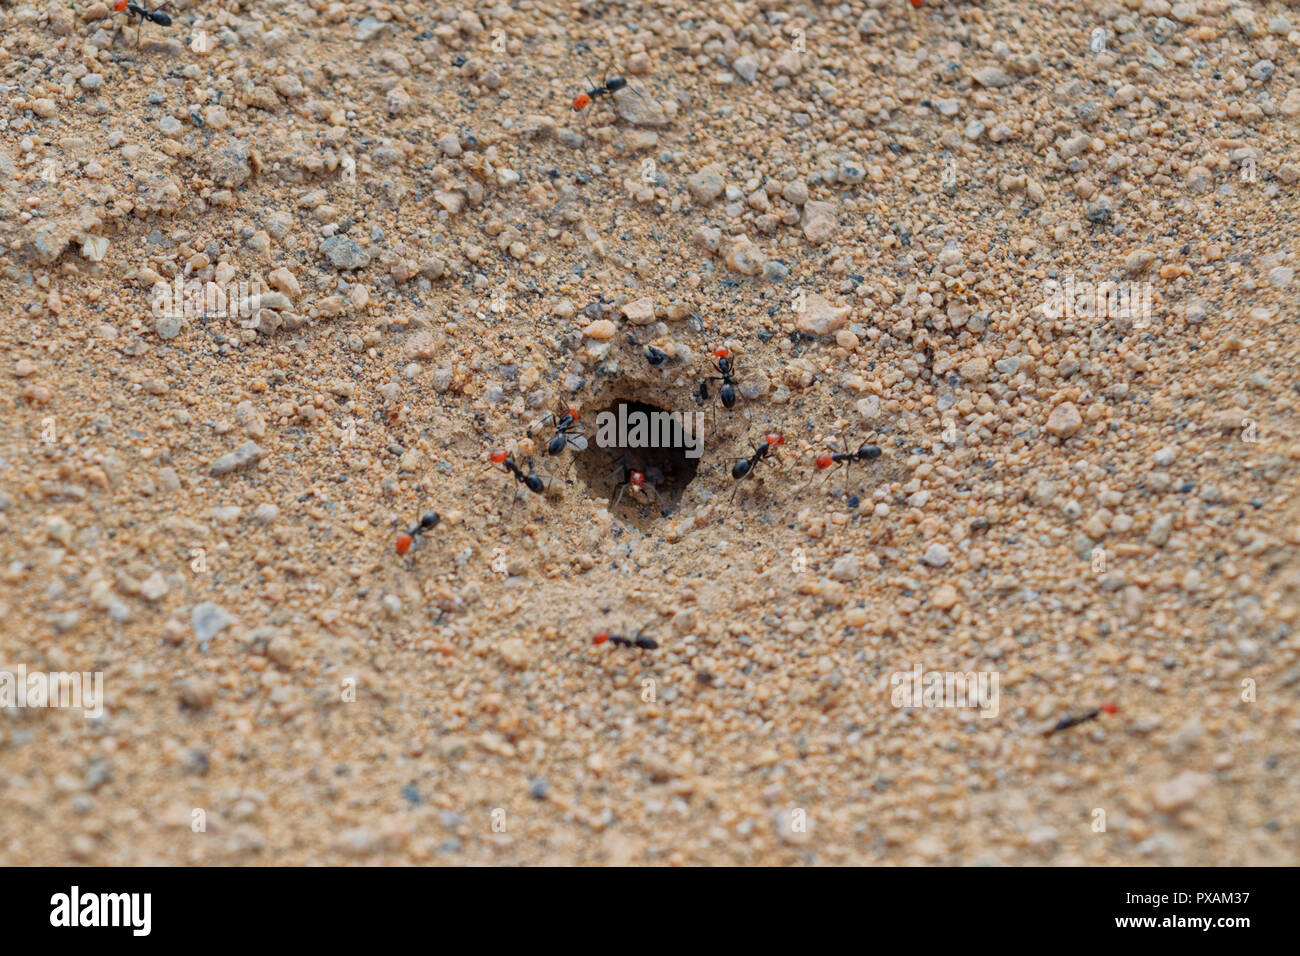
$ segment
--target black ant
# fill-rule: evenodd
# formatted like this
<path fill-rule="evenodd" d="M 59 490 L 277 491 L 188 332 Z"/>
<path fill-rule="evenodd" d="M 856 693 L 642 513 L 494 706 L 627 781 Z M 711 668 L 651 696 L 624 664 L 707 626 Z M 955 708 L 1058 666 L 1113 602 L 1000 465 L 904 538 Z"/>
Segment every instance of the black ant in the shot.
<path fill-rule="evenodd" d="M 593 644 L 598 645 L 608 642 L 620 646 L 630 647 L 634 646 L 649 650 L 657 649 L 659 644 L 651 638 L 646 637 L 639 631 L 631 638 L 610 634 L 607 630 L 594 635 Z"/>
<path fill-rule="evenodd" d="M 701 381 L 698 391 L 698 397 L 703 400 L 708 400 L 707 382 L 713 380 L 721 380 L 722 384 L 718 393 L 723 405 L 728 409 L 732 409 L 735 405 L 737 397 L 737 387 L 738 383 L 734 376 L 735 370 L 735 365 L 729 349 L 723 345 L 713 350 L 713 354 L 716 358 L 712 366 L 719 372 L 719 376 L 712 376 Z"/>
<path fill-rule="evenodd" d="M 580 434 L 568 434 L 575 428 L 579 416 L 575 409 L 570 408 L 557 418 L 553 415 L 548 415 L 548 419 L 554 419 L 556 423 L 556 433 L 549 441 L 547 447 L 547 454 L 553 456 L 558 455 L 564 450 L 566 446 L 576 451 L 586 450 L 587 444 L 587 438 Z"/>
<path fill-rule="evenodd" d="M 513 475 L 516 481 L 523 484 L 531 491 L 537 494 L 543 493 L 545 489 L 545 482 L 542 476 L 534 472 L 531 458 L 527 460 L 529 470 L 526 475 L 516 462 L 511 454 L 502 448 L 492 452 L 489 457 L 492 463 L 503 465 L 505 471 Z"/>
<path fill-rule="evenodd" d="M 422 516 L 418 525 L 406 532 L 399 533 L 396 540 L 396 549 L 398 554 L 406 554 L 419 534 L 429 531 L 437 527 L 441 519 L 437 512 L 429 512 Z"/>
<path fill-rule="evenodd" d="M 1049 737 L 1055 733 L 1095 719 L 1102 713 L 1112 714 L 1116 713 L 1118 708 L 1112 703 L 1106 703 L 1099 708 L 1095 708 L 1077 717 L 1067 715 L 1046 731 L 1042 736 Z"/>
<path fill-rule="evenodd" d="M 846 449 L 842 452 L 824 452 L 818 455 L 815 460 L 815 466 L 818 471 L 824 471 L 836 464 L 846 464 L 845 485 L 845 490 L 847 494 L 848 480 L 847 468 L 855 461 L 863 462 L 875 460 L 881 456 L 882 452 L 879 446 L 865 442 L 855 451 L 851 452 L 847 450 L 847 445 L 842 446 Z"/>
<path fill-rule="evenodd" d="M 130 0 L 115 0 L 113 7 L 115 12 L 121 12 L 125 10 L 129 16 L 133 15 L 139 17 L 139 23 L 137 31 L 137 48 L 140 43 L 140 37 L 143 23 L 147 20 L 163 27 L 170 27 L 173 23 L 171 16 L 161 11 L 166 7 L 171 6 L 170 2 L 166 2 L 151 10 Z"/>
<path fill-rule="evenodd" d="M 626 88 L 635 93 L 635 89 L 630 88 L 626 79 L 622 77 L 607 77 L 608 68 L 606 69 L 606 76 L 599 85 L 595 85 L 587 91 L 578 95 L 572 102 L 573 109 L 577 112 L 582 112 L 597 99 L 604 97 L 613 97 L 617 92 Z"/>
<path fill-rule="evenodd" d="M 733 488 L 730 501 L 738 490 L 740 481 L 752 475 L 757 465 L 771 454 L 776 447 L 784 445 L 785 441 L 782 435 L 773 433 L 765 436 L 764 441 L 755 446 L 754 453 L 747 458 L 737 458 L 731 471 L 732 477 L 737 483 Z"/>

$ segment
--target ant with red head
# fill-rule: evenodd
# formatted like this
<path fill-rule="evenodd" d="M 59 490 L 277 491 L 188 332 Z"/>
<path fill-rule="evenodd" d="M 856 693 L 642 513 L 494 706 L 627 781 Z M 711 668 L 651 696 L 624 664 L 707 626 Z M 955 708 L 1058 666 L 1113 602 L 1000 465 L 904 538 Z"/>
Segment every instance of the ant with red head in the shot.
<path fill-rule="evenodd" d="M 657 495 L 653 485 L 647 483 L 646 475 L 640 471 L 632 470 L 625 455 L 619 466 L 615 469 L 615 473 L 621 472 L 621 479 L 616 483 L 617 493 L 610 507 L 610 511 L 616 509 L 625 491 L 631 488 L 634 494 L 643 494 L 648 491 L 653 494 Z"/>
<path fill-rule="evenodd" d="M 570 408 L 557 418 L 552 414 L 548 414 L 547 418 L 542 420 L 556 420 L 556 433 L 549 441 L 547 447 L 547 454 L 552 456 L 559 455 L 567 446 L 577 452 L 587 449 L 587 438 L 581 434 L 569 434 L 577 426 L 578 414 L 577 410 Z"/>
<path fill-rule="evenodd" d="M 151 10 L 130 0 L 115 0 L 113 7 L 114 12 L 127 11 L 128 17 L 133 15 L 139 18 L 139 23 L 137 31 L 137 48 L 140 44 L 140 37 L 143 24 L 146 20 L 163 27 L 169 27 L 173 23 L 171 16 L 160 11 L 171 5 L 170 0 Z"/>
<path fill-rule="evenodd" d="M 747 458 L 736 458 L 731 473 L 732 477 L 736 482 L 729 501 L 733 500 L 739 486 L 739 482 L 753 474 L 758 464 L 774 454 L 774 449 L 785 444 L 784 437 L 778 433 L 773 433 L 765 436 L 763 441 L 755 446 L 754 453 Z"/>
<path fill-rule="evenodd" d="M 879 446 L 866 442 L 862 443 L 856 451 L 849 451 L 846 444 L 841 440 L 844 452 L 822 452 L 815 458 L 815 466 L 818 471 L 826 471 L 836 464 L 845 464 L 845 491 L 847 494 L 848 480 L 848 469 L 854 461 L 865 462 L 874 460 L 880 457 L 882 452 Z"/>
<path fill-rule="evenodd" d="M 659 648 L 657 642 L 651 638 L 643 636 L 640 630 L 633 637 L 628 638 L 602 631 L 594 636 L 593 644 L 597 646 L 607 642 L 620 646 L 630 647 L 635 646 L 643 649 L 652 650 Z"/>
<path fill-rule="evenodd" d="M 698 394 L 701 398 L 708 400 L 707 382 L 719 380 L 723 383 L 718 392 L 722 404 L 728 409 L 732 409 L 736 404 L 738 383 L 735 377 L 735 364 L 730 351 L 726 346 L 721 346 L 712 350 L 716 360 L 711 364 L 720 373 L 716 376 L 711 376 L 701 381 Z"/>
<path fill-rule="evenodd" d="M 418 535 L 436 528 L 440 521 L 440 516 L 435 512 L 429 512 L 422 516 L 418 524 L 409 531 L 398 534 L 395 546 L 398 554 L 403 555 L 408 552 Z"/>
<path fill-rule="evenodd" d="M 516 481 L 523 484 L 533 493 L 540 494 L 545 491 L 545 480 L 533 470 L 532 458 L 527 459 L 528 470 L 526 474 L 515 461 L 512 455 L 504 449 L 497 449 L 490 453 L 489 460 L 495 464 L 501 464 L 506 472 L 512 475 Z"/>
<path fill-rule="evenodd" d="M 1102 713 L 1111 714 L 1116 713 L 1118 709 L 1116 705 L 1108 702 L 1077 717 L 1068 715 L 1059 721 L 1055 725 L 1044 732 L 1043 737 L 1050 737 L 1055 733 L 1095 719 Z"/>
<path fill-rule="evenodd" d="M 627 79 L 620 77 L 608 77 L 608 66 L 600 85 L 592 85 L 592 88 L 574 98 L 572 105 L 575 112 L 582 112 L 595 101 L 604 97 L 613 98 L 616 93 L 624 89 L 628 89 L 636 93 L 634 88 L 629 87 Z M 592 82 L 589 76 L 587 82 Z"/>

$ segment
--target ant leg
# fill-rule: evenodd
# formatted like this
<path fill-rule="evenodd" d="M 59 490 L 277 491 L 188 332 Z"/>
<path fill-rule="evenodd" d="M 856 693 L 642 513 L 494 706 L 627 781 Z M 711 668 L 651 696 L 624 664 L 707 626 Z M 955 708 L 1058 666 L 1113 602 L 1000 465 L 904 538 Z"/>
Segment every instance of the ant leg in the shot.
<path fill-rule="evenodd" d="M 622 497 L 624 492 L 630 485 L 626 483 L 620 483 L 618 487 L 618 493 L 615 498 L 609 509 L 611 512 L 616 509 Z"/>

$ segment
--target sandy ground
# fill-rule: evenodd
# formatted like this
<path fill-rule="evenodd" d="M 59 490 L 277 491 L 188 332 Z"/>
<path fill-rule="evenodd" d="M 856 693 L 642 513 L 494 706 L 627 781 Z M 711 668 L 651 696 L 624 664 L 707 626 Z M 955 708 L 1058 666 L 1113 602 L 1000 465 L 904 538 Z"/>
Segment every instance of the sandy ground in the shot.
<path fill-rule="evenodd" d="M 188 2 L 141 32 L 102 1 L 0 5 L 0 669 L 102 674 L 104 713 L 31 706 L 0 711 L 0 863 L 227 864 L 1294 864 L 1300 860 L 1297 249 L 1300 233 L 1300 4 L 1275 2 L 867 3 L 518 3 Z M 708 415 L 704 456 L 656 501 L 626 495 L 611 515 L 608 448 L 547 457 L 545 412 L 573 406 L 582 427 L 619 400 Z M 921 670 L 997 678 L 994 707 L 946 697 L 900 707 L 897 676 Z M 721 345 L 734 355 L 740 397 L 732 411 L 696 392 Z M 533 496 L 485 457 L 497 446 L 534 461 L 550 488 Z M 814 483 L 816 454 L 866 442 L 883 453 Z M 786 439 L 734 496 L 731 466 L 770 431 Z M 431 509 L 443 520 L 401 556 L 395 536 Z M 572 99 L 610 76 L 629 86 L 577 113 Z M 603 630 L 653 636 L 657 650 L 592 643 Z M 185 282 L 213 291 L 207 301 L 165 302 Z M 1094 720 L 1045 736 L 1058 721 L 1104 707 Z"/>

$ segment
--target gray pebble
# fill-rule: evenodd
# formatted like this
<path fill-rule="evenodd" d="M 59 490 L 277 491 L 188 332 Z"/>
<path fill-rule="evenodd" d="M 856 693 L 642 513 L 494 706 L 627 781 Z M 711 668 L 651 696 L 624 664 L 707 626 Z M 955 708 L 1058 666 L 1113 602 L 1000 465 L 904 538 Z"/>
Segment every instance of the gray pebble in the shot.
<path fill-rule="evenodd" d="M 195 605 L 192 614 L 192 624 L 195 635 L 200 642 L 205 642 L 210 640 L 223 629 L 230 625 L 234 620 L 223 608 L 212 602 L 206 601 Z"/>
<path fill-rule="evenodd" d="M 341 235 L 335 235 L 325 240 L 321 245 L 321 249 L 335 269 L 341 271 L 360 269 L 366 267 L 371 261 L 370 253 L 356 241 Z"/>

